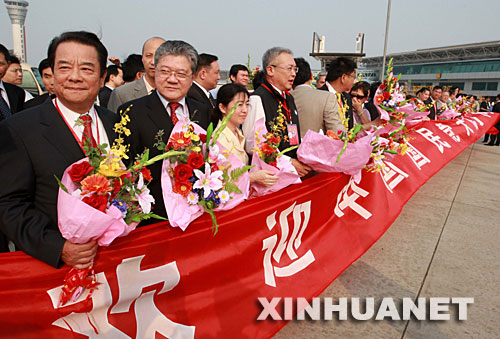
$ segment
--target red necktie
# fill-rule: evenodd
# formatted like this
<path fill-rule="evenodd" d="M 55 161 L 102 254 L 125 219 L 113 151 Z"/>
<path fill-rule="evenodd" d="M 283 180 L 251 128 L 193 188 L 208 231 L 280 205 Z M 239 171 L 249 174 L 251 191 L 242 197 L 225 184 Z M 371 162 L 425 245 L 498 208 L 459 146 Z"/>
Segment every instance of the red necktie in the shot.
<path fill-rule="evenodd" d="M 180 105 L 178 102 L 169 102 L 168 105 L 170 107 L 171 113 L 171 118 L 174 125 L 178 122 L 178 120 L 177 116 L 175 112 L 176 110 Z"/>
<path fill-rule="evenodd" d="M 91 126 L 92 122 L 92 119 L 89 114 L 83 114 L 85 115 L 81 115 L 79 119 L 82 121 L 84 128 L 82 136 L 82 142 L 83 144 L 87 144 L 93 147 L 94 147 L 98 146 L 92 134 L 92 130 Z"/>

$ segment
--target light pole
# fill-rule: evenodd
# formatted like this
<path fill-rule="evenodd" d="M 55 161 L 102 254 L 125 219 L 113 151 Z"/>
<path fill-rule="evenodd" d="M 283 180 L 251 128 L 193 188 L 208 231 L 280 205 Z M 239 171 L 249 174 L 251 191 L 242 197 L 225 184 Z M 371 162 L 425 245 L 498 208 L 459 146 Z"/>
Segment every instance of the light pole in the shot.
<path fill-rule="evenodd" d="M 391 0 L 388 0 L 387 15 L 386 22 L 385 39 L 384 44 L 383 59 L 381 77 L 381 81 L 383 82 L 385 74 L 386 55 L 387 49 L 388 34 L 389 30 L 390 14 L 391 4 Z"/>

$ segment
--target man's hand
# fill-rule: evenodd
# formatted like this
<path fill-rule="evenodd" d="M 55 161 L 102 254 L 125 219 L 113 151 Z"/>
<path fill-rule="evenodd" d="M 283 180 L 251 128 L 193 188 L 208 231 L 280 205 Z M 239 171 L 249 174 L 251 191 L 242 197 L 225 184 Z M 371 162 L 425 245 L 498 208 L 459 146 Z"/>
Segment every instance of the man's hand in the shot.
<path fill-rule="evenodd" d="M 278 177 L 271 172 L 266 170 L 261 170 L 254 172 L 250 173 L 250 181 L 253 182 L 269 187 L 273 185 L 277 182 L 278 178 Z"/>
<path fill-rule="evenodd" d="M 308 166 L 302 163 L 296 159 L 291 159 L 291 162 L 297 171 L 300 177 L 302 177 L 308 174 L 312 169 Z"/>
<path fill-rule="evenodd" d="M 68 241 L 65 242 L 62 251 L 61 257 L 64 262 L 69 265 L 79 269 L 83 269 L 88 267 L 92 264 L 98 248 L 97 241 L 93 240 L 83 244 L 75 244 Z"/>
<path fill-rule="evenodd" d="M 112 63 L 117 66 L 121 66 L 121 63 L 118 57 L 112 56 L 113 57 L 109 57 L 108 60 Z"/>

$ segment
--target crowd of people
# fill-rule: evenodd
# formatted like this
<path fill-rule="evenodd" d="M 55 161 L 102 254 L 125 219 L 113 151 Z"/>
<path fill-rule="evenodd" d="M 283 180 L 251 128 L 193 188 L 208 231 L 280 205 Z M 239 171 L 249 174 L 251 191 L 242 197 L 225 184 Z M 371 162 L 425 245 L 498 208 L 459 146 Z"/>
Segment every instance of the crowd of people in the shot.
<path fill-rule="evenodd" d="M 155 147 L 158 131 L 163 130 L 163 142 L 167 143 L 172 129 L 180 118 L 195 122 L 206 130 L 212 122 L 214 127 L 221 128 L 220 121 L 238 104 L 218 142 L 246 164 L 254 147 L 255 123 L 263 117 L 269 131 L 281 138 L 280 150 L 298 145 L 307 131 L 338 131 L 345 128 L 339 111 L 348 119 L 348 129 L 360 124 L 366 130 L 382 123 L 374 99 L 379 84 L 356 81 L 356 64 L 352 59 L 340 57 L 332 61 L 327 72 L 318 74 L 315 89 L 310 65 L 304 58 L 294 58 L 291 50 L 279 47 L 269 48 L 262 57 L 262 71 L 252 76 L 245 65 L 233 65 L 230 70 L 230 82 L 219 88 L 220 70 L 217 56 L 199 52 L 188 42 L 153 37 L 144 42 L 141 55 L 132 54 L 122 62 L 113 57 L 108 59 L 107 50 L 95 34 L 81 31 L 64 33 L 52 40 L 48 48 L 47 58 L 40 62 L 39 68 L 47 93 L 29 100 L 24 90 L 11 83 L 18 80 L 18 71 L 9 71 L 15 63 L 4 46 L 0 44 L 0 159 L 2 163 L 0 174 L 4 181 L 0 188 L 0 251 L 9 251 L 8 241 L 18 249 L 56 268 L 66 264 L 79 268 L 90 266 L 98 246 L 94 240 L 84 244 L 76 244 L 64 239 L 59 231 L 57 221 L 57 199 L 59 187 L 53 175 L 60 177 L 66 168 L 85 156 L 81 140 L 93 140 L 98 144 L 111 144 L 116 137 L 113 127 L 121 118 L 119 113 L 126 111 L 130 132 L 125 141 L 129 148 L 130 162 L 148 148 L 152 157 L 162 152 Z M 418 92 L 415 102 L 431 106 L 429 119 L 435 119 L 438 111 L 458 97 L 457 89 L 445 90 L 437 85 L 431 90 L 424 88 Z M 153 179 L 149 186 L 155 201 L 155 213 L 167 218 L 160 179 L 162 167 L 159 161 L 150 167 Z M 250 182 L 271 187 L 278 179 L 273 173 L 264 170 L 251 173 Z M 302 177 L 312 174 L 311 168 L 297 159 L 296 149 L 288 153 L 298 174 Z M 488 104 L 478 107 L 481 111 L 500 108 L 498 95 L 495 107 Z M 248 91 L 251 80 L 254 90 Z"/>

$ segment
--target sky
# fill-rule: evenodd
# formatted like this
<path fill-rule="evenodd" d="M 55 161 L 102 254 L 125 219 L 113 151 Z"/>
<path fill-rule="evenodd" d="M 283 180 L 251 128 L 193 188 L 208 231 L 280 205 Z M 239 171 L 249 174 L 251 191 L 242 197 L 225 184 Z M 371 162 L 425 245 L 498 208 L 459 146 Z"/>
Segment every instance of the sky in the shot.
<path fill-rule="evenodd" d="M 356 35 L 360 32 L 365 33 L 365 52 L 367 57 L 383 55 L 387 0 L 327 0 L 304 1 L 258 0 L 247 1 L 229 0 L 206 1 L 188 0 L 141 0 L 28 0 L 29 4 L 26 22 L 27 58 L 29 63 L 36 65 L 45 57 L 50 40 L 64 31 L 73 30 L 87 30 L 99 34 L 110 56 L 117 56 L 122 60 L 131 53 L 141 53 L 142 44 L 148 37 L 159 36 L 168 39 L 183 40 L 192 44 L 198 51 L 218 55 L 221 69 L 228 69 L 232 64 L 239 63 L 246 64 L 249 53 L 251 68 L 261 65 L 261 57 L 265 50 L 275 45 L 290 48 L 296 57 L 305 57 L 314 69 L 320 69 L 320 62 L 309 56 L 312 48 L 313 32 L 326 36 L 325 52 L 354 52 Z M 500 4 L 498 0 L 455 1 L 433 0 L 393 0 L 390 15 L 388 53 L 412 51 L 419 49 L 489 41 L 500 40 L 499 20 Z M 12 50 L 12 34 L 10 22 L 3 0 L 0 5 L 0 43 Z"/>

